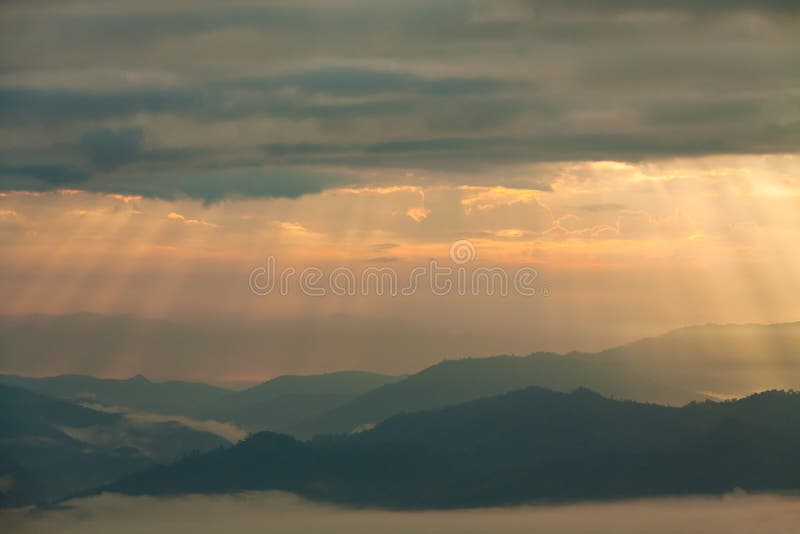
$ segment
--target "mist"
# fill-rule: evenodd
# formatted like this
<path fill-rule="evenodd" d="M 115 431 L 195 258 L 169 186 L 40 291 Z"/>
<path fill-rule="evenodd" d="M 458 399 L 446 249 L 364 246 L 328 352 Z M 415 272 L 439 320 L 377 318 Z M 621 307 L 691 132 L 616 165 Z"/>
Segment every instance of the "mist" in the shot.
<path fill-rule="evenodd" d="M 222 531 L 242 533 L 291 533 L 324 532 L 345 533 L 402 532 L 481 533 L 489 532 L 508 533 L 554 532 L 581 533 L 720 533 L 768 532 L 776 534 L 794 532 L 800 521 L 800 496 L 732 494 L 716 497 L 661 499 L 561 505 L 540 505 L 503 508 L 421 512 L 346 509 L 309 502 L 285 493 L 266 492 L 221 496 L 191 496 L 167 498 L 130 497 L 108 494 L 70 502 L 65 508 L 46 510 L 15 510 L 0 514 L 0 522 L 18 533 L 51 532 L 90 534 L 95 533 L 172 532 L 215 533 Z"/>
<path fill-rule="evenodd" d="M 234 444 L 247 436 L 248 431 L 232 423 L 210 420 L 201 420 L 186 416 L 172 415 L 164 415 L 155 413 L 133 410 L 127 408 L 115 406 L 106 406 L 101 404 L 84 402 L 80 404 L 94 410 L 112 413 L 122 413 L 127 421 L 135 425 L 147 425 L 157 423 L 175 422 L 193 430 L 210 433 L 221 437 Z M 100 436 L 94 436 L 88 431 L 81 432 L 77 429 L 68 429 L 67 433 L 72 433 L 76 438 L 91 443 Z"/>

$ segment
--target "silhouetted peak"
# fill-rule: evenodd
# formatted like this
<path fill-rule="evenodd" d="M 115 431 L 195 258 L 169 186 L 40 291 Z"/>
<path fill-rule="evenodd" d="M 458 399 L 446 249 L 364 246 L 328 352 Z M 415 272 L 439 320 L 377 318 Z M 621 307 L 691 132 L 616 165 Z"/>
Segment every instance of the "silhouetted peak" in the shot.
<path fill-rule="evenodd" d="M 793 401 L 800 400 L 800 391 L 790 390 L 766 390 L 731 402 L 740 403 L 746 402 L 753 403 L 780 402 Z"/>
<path fill-rule="evenodd" d="M 590 389 L 584 387 L 580 387 L 574 390 L 573 390 L 571 394 L 573 397 L 587 399 L 604 399 L 603 396 Z"/>
<path fill-rule="evenodd" d="M 128 379 L 129 382 L 138 383 L 150 383 L 150 382 L 146 377 L 141 374 L 138 374 Z"/>

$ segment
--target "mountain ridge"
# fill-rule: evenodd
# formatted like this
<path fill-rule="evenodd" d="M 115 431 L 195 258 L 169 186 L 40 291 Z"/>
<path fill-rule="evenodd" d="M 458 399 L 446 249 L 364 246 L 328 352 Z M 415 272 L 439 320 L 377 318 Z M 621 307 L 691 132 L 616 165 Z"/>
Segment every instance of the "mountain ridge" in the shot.
<path fill-rule="evenodd" d="M 692 403 L 683 407 L 669 407 L 609 399 L 582 388 L 567 394 L 534 387 L 440 409 L 395 415 L 372 429 L 355 435 L 320 437 L 308 443 L 275 433 L 257 433 L 236 446 L 132 475 L 100 489 L 132 495 L 156 495 L 271 490 L 291 491 L 307 498 L 349 505 L 415 509 L 508 505 L 538 500 L 575 500 L 668 495 L 721 493 L 739 488 L 749 491 L 800 490 L 800 392 L 771 391 L 736 401 Z"/>

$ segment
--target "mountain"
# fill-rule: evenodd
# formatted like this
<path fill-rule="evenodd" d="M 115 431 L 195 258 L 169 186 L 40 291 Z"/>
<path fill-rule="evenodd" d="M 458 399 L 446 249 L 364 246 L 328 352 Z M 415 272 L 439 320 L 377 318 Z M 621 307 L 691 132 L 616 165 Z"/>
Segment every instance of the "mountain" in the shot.
<path fill-rule="evenodd" d="M 288 429 L 298 421 L 308 419 L 349 401 L 366 392 L 387 384 L 399 381 L 402 377 L 397 377 L 359 371 L 346 371 L 325 374 L 302 376 L 284 375 L 244 390 L 231 393 L 213 402 L 202 410 L 202 417 L 222 421 L 229 421 L 248 429 L 256 431 L 266 430 L 281 431 Z"/>
<path fill-rule="evenodd" d="M 0 413 L 0 435 L 4 438 L 16 437 L 22 435 L 47 435 L 47 430 L 55 426 L 86 427 L 97 425 L 113 424 L 122 417 L 118 414 L 106 413 L 97 411 L 81 406 L 53 399 L 19 388 L 0 385 L 0 405 L 2 409 Z"/>
<path fill-rule="evenodd" d="M 655 377 L 662 383 L 678 384 L 688 389 L 716 394 L 737 396 L 767 389 L 788 389 L 800 387 L 800 322 L 765 325 L 707 325 L 682 328 L 657 337 L 645 339 L 590 355 L 616 365 L 624 366 L 633 372 Z"/>
<path fill-rule="evenodd" d="M 318 434 L 348 433 L 357 428 L 376 423 L 400 412 L 431 409 L 503 393 L 530 386 L 538 386 L 559 391 L 569 391 L 581 387 L 587 387 L 611 397 L 672 405 L 679 405 L 706 398 L 687 390 L 656 383 L 619 365 L 609 365 L 602 359 L 539 353 L 524 357 L 506 356 L 444 361 L 398 382 L 388 384 L 368 392 L 347 403 L 289 427 L 289 433 L 306 438 Z"/>
<path fill-rule="evenodd" d="M 250 431 L 271 430 L 307 439 L 317 434 L 348 433 L 381 421 L 400 412 L 433 409 L 535 385 L 564 392 L 584 386 L 609 397 L 678 406 L 694 400 L 745 395 L 759 390 L 800 388 L 800 323 L 769 325 L 710 325 L 682 328 L 666 334 L 596 353 L 536 354 L 519 357 L 506 356 L 445 361 L 407 377 L 398 378 L 368 373 L 348 372 L 323 375 L 281 377 L 237 393 L 204 384 L 185 382 L 152 382 L 140 376 L 127 380 L 112 380 L 73 375 L 36 379 L 8 375 L 0 377 L 0 383 L 20 386 L 68 400 L 80 399 L 135 410 L 232 422 Z M 33 359 L 66 345 L 76 352 L 88 338 L 93 342 L 85 347 L 89 361 L 103 349 L 114 350 L 120 339 L 158 339 L 159 351 L 171 346 L 184 357 L 191 355 L 201 329 L 181 324 L 165 324 L 124 316 L 112 317 L 78 314 L 67 316 L 0 317 L 0 348 L 4 353 Z M 222 337 L 234 344 L 233 330 Z"/>
<path fill-rule="evenodd" d="M 15 386 L 56 398 L 72 401 L 81 401 L 167 415 L 195 415 L 198 407 L 210 404 L 223 398 L 232 392 L 228 390 L 201 383 L 176 381 L 153 382 L 140 375 L 126 380 L 98 378 L 82 375 L 62 375 L 50 377 L 38 378 L 13 375 L 0 375 L 0 384 Z"/>
<path fill-rule="evenodd" d="M 393 318 L 336 315 L 316 326 L 310 336 L 307 322 L 288 318 L 274 318 L 268 321 L 242 320 L 160 318 L 156 319 L 127 314 L 111 315 L 82 312 L 53 315 L 36 313 L 23 315 L 0 315 L 0 373 L 39 376 L 69 373 L 95 375 L 101 370 L 129 370 L 131 375 L 140 373 L 155 381 L 176 377 L 175 373 L 187 373 L 181 379 L 201 381 L 223 369 L 238 375 L 262 361 L 270 377 L 276 362 L 288 366 L 304 362 L 333 362 L 352 361 L 351 355 L 380 354 L 382 362 L 405 361 L 406 365 L 423 366 L 433 354 L 427 337 L 410 339 Z M 444 351 L 455 353 L 475 349 L 472 340 L 462 335 L 449 335 L 432 341 Z M 409 342 L 422 349 L 422 353 L 410 347 Z M 478 333 L 469 337 L 479 340 Z"/>
<path fill-rule="evenodd" d="M 285 490 L 314 499 L 347 504 L 404 508 L 437 508 L 505 505 L 536 500 L 598 499 L 682 494 L 720 493 L 739 488 L 747 491 L 800 490 L 800 394 L 774 391 L 735 401 L 694 403 L 678 408 L 607 399 L 583 388 L 567 394 L 534 387 L 437 410 L 393 416 L 373 429 L 349 436 L 319 438 L 306 443 L 281 434 L 260 433 L 231 447 L 131 475 L 102 488 L 106 491 L 137 495 L 228 492 L 244 490 Z"/>
<path fill-rule="evenodd" d="M 229 444 L 213 434 L 191 430 L 176 422 L 144 423 L 130 420 L 121 414 L 101 412 L 12 386 L 0 385 L 0 482 L 0 508 L 46 502 L 106 483 L 127 474 L 170 461 L 192 452 L 206 451 Z"/>
<path fill-rule="evenodd" d="M 72 402 L 82 402 L 165 415 L 183 415 L 202 419 L 230 422 L 252 431 L 286 431 L 299 421 L 309 419 L 356 398 L 366 392 L 386 384 L 398 381 L 403 378 L 360 371 L 346 371 L 325 374 L 301 376 L 284 375 L 241 391 L 231 391 L 200 383 L 175 381 L 153 382 L 140 375 L 126 380 L 97 378 L 81 375 L 64 375 L 40 378 L 11 375 L 0 375 L 0 383 L 25 389 Z"/>
<path fill-rule="evenodd" d="M 48 315 L 37 314 L 21 316 L 0 315 L 0 353 L 2 357 L 2 373 L 37 374 L 50 369 L 53 354 L 57 354 L 72 368 L 90 372 L 111 364 L 122 366 L 135 359 L 140 372 L 152 377 L 163 371 L 165 361 L 169 361 L 172 369 L 214 369 L 222 355 L 242 355 L 250 361 L 258 357 L 265 357 L 265 347 L 289 326 L 285 324 L 245 324 L 211 323 L 195 324 L 149 319 L 127 315 L 110 316 L 87 313 Z M 589 354 L 571 353 L 569 357 L 599 357 L 614 362 L 640 377 L 662 385 L 697 392 L 738 396 L 766 389 L 800 387 L 800 323 L 762 325 L 705 325 L 682 328 L 666 334 Z M 350 347 L 364 355 L 368 350 L 358 340 L 375 334 L 369 330 L 344 325 L 336 331 L 337 347 Z M 387 333 L 382 338 L 386 353 L 402 357 L 403 343 L 393 343 Z M 453 342 L 445 349 L 452 353 L 471 350 Z M 200 406 L 214 400 L 197 398 Z"/>
<path fill-rule="evenodd" d="M 677 406 L 706 398 L 742 396 L 756 391 L 800 388 L 800 322 L 770 325 L 707 325 L 682 328 L 657 337 L 645 339 L 597 353 L 571 353 L 564 355 L 540 353 L 522 357 L 504 356 L 446 361 L 428 368 L 397 383 L 385 385 L 349 402 L 289 427 L 289 433 L 305 438 L 322 433 L 346 433 L 379 422 L 396 413 L 436 408 L 530 386 L 538 386 L 559 391 L 569 391 L 583 386 L 610 397 Z"/>

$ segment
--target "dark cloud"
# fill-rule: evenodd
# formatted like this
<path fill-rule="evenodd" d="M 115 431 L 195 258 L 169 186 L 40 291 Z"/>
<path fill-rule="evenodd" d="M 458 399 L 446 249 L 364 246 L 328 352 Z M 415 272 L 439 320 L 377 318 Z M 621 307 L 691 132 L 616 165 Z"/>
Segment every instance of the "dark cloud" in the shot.
<path fill-rule="evenodd" d="M 675 0 L 668 2 L 656 0 L 528 0 L 529 4 L 536 8 L 548 10 L 581 11 L 615 13 L 635 12 L 639 11 L 682 12 L 721 14 L 749 11 L 765 12 L 779 15 L 800 12 L 800 6 L 795 0 Z"/>
<path fill-rule="evenodd" d="M 0 88 L 0 122 L 32 121 L 47 123 L 66 121 L 107 119 L 144 113 L 153 114 L 165 113 L 190 115 L 197 118 L 215 119 L 265 115 L 293 118 L 351 117 L 413 112 L 425 106 L 426 101 L 436 102 L 440 98 L 449 99 L 460 96 L 488 95 L 513 90 L 533 90 L 531 83 L 514 80 L 501 80 L 484 77 L 422 77 L 409 72 L 347 68 L 323 68 L 288 73 L 269 77 L 253 77 L 223 81 L 174 89 L 99 92 L 95 91 L 53 90 L 33 88 Z M 317 94 L 338 97 L 373 97 L 361 101 L 342 100 L 321 103 L 314 98 Z M 509 106 L 504 100 L 487 100 L 491 106 Z M 395 98 L 374 100 L 386 93 L 393 94 Z M 469 103 L 470 107 L 482 107 L 479 101 Z M 286 96 L 287 89 L 302 95 Z"/>
<path fill-rule="evenodd" d="M 107 129 L 99 129 L 84 134 L 81 139 L 81 147 L 85 152 L 95 168 L 105 171 L 115 169 L 127 163 L 138 160 L 142 153 L 143 133 L 141 129 L 123 129 L 119 130 Z"/>
<path fill-rule="evenodd" d="M 0 89 L 0 123 L 17 123 L 21 121 L 36 121 L 46 124 L 57 122 L 79 120 L 95 120 L 129 116 L 138 113 L 171 113 L 180 112 L 192 107 L 197 108 L 196 95 L 186 92 L 147 89 L 138 91 L 99 92 L 19 88 Z"/>
<path fill-rule="evenodd" d="M 32 144 L 1 154 L 15 169 L 3 170 L 2 187 L 44 188 L 87 181 L 98 189 L 122 188 L 154 195 L 188 194 L 208 201 L 227 195 L 294 196 L 354 181 L 344 176 L 387 167 L 457 172 L 429 179 L 473 183 L 507 183 L 505 166 L 558 160 L 638 160 L 706 155 L 797 152 L 800 115 L 794 88 L 800 83 L 800 52 L 796 40 L 800 6 L 796 1 L 684 0 L 667 3 L 655 0 L 537 0 L 408 2 L 326 1 L 303 0 L 260 5 L 250 1 L 157 5 L 118 0 L 113 2 L 5 3 L 0 18 L 0 124 L 8 133 L 24 126 Z M 255 168 L 265 163 L 298 175 L 287 181 L 271 171 L 247 177 L 229 169 Z"/>
<path fill-rule="evenodd" d="M 712 124 L 726 122 L 752 121 L 758 119 L 762 109 L 760 102 L 750 99 L 731 99 L 705 100 L 691 100 L 658 102 L 646 107 L 643 111 L 644 120 L 651 123 L 683 125 Z"/>
<path fill-rule="evenodd" d="M 701 132 L 693 136 L 652 133 L 604 133 L 546 134 L 523 137 L 492 136 L 488 137 L 442 137 L 422 139 L 410 139 L 364 144 L 277 144 L 263 146 L 270 159 L 285 164 L 351 165 L 356 166 L 406 166 L 414 164 L 424 167 L 458 169 L 467 166 L 477 166 L 482 169 L 488 164 L 608 159 L 631 161 L 680 155 L 698 156 L 722 153 L 747 153 L 755 149 L 762 153 L 780 152 L 789 147 L 780 141 L 788 137 L 791 131 L 763 129 L 758 143 L 750 141 L 747 131 L 741 131 L 739 136 L 721 135 L 728 132 Z"/>
<path fill-rule="evenodd" d="M 37 191 L 82 184 L 89 179 L 88 173 L 71 167 L 59 165 L 27 165 L 17 166 L 0 164 L 0 187 L 4 189 L 27 189 Z"/>
<path fill-rule="evenodd" d="M 98 179 L 90 185 L 90 189 L 163 198 L 175 198 L 183 195 L 209 202 L 217 201 L 227 196 L 296 198 L 308 194 L 318 193 L 328 188 L 347 185 L 355 182 L 354 177 L 339 174 L 314 172 L 288 168 L 262 169 L 251 169 L 191 172 L 170 175 L 154 174 L 116 178 Z"/>
<path fill-rule="evenodd" d="M 293 72 L 274 77 L 236 81 L 233 86 L 237 88 L 273 90 L 287 88 L 293 88 L 310 93 L 318 93 L 342 96 L 368 96 L 387 92 L 396 93 L 410 93 L 444 95 L 482 94 L 517 88 L 529 88 L 531 84 L 510 80 L 500 80 L 485 76 L 469 77 L 424 77 L 409 72 L 343 67 L 330 67 L 317 69 Z"/>
<path fill-rule="evenodd" d="M 214 203 L 228 196 L 253 197 L 295 198 L 308 194 L 318 193 L 328 188 L 356 184 L 358 179 L 348 175 L 307 171 L 291 168 L 262 169 L 258 168 L 240 169 L 228 169 L 217 171 L 187 171 L 181 174 L 164 174 L 156 171 L 144 174 L 106 175 L 94 175 L 67 167 L 54 166 L 26 167 L 0 166 L 0 190 L 50 191 L 65 188 L 79 188 L 83 190 L 104 193 L 117 193 L 165 199 L 188 197 Z"/>

